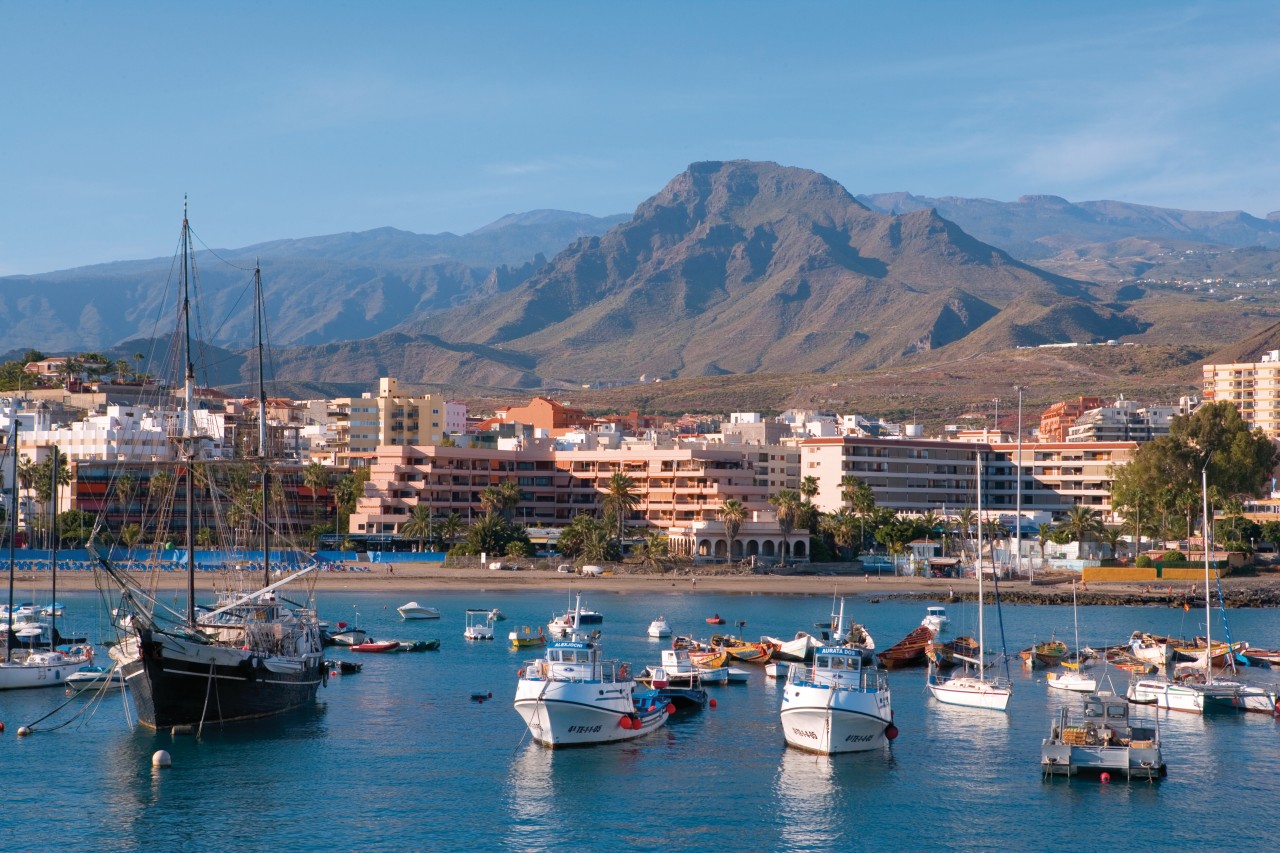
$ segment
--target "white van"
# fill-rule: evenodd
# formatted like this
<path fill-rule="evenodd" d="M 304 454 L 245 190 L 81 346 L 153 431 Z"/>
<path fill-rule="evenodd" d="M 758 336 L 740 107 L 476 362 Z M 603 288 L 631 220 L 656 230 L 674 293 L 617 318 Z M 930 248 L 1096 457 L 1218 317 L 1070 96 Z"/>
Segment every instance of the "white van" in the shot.
<path fill-rule="evenodd" d="M 604 573 L 604 569 L 597 565 L 583 565 L 580 572 L 585 576 L 599 576 Z"/>

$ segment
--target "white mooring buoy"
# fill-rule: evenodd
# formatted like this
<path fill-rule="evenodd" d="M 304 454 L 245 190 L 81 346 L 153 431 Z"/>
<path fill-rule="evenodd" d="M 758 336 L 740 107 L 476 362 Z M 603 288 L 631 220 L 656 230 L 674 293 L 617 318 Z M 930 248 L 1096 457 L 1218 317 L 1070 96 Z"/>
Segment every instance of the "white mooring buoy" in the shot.
<path fill-rule="evenodd" d="M 152 766 L 157 768 L 164 767 L 171 767 L 171 755 L 165 750 L 157 750 L 152 757 Z"/>

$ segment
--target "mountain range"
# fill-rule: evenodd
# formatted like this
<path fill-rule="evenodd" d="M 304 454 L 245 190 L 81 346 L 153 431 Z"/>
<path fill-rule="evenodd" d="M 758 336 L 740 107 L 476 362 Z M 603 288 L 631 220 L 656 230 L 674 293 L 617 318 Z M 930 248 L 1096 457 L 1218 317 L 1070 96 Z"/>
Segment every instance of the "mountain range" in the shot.
<path fill-rule="evenodd" d="M 197 253 L 202 336 L 225 350 L 213 383 L 234 384 L 250 368 L 233 353 L 251 342 L 251 265 L 261 257 L 276 377 L 320 392 L 350 384 L 367 387 L 378 375 L 397 375 L 405 385 L 520 389 L 573 388 L 682 377 L 791 373 L 844 375 L 902 364 L 961 361 L 1004 349 L 1065 342 L 1203 340 L 1208 351 L 1267 331 L 1280 317 L 1268 292 L 1252 293 L 1246 301 L 1134 281 L 1163 262 L 1202 272 L 1224 261 L 1258 275 L 1280 267 L 1280 221 L 1241 214 L 1176 211 L 1111 202 L 1072 203 L 1052 196 L 1025 197 L 1015 203 L 893 194 L 854 196 L 836 182 L 811 170 L 750 161 L 695 162 L 628 216 L 596 217 L 559 211 L 537 211 L 505 217 L 468 235 L 420 235 L 389 228 Z M 0 279 L 0 326 L 12 351 L 102 351 L 123 358 L 168 334 L 175 305 L 173 259 L 154 259 Z"/>

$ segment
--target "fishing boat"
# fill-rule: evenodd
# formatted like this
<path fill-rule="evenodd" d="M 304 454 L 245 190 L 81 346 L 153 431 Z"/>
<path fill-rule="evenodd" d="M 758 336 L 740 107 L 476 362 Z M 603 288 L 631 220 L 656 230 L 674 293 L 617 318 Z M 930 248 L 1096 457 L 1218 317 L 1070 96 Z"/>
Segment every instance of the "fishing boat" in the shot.
<path fill-rule="evenodd" d="M 705 707 L 708 703 L 708 693 L 697 681 L 684 685 L 677 685 L 671 682 L 663 667 L 650 668 L 646 679 L 642 680 L 637 676 L 637 680 L 657 692 L 657 701 L 668 703 L 672 713 L 682 708 L 695 709 Z"/>
<path fill-rule="evenodd" d="M 728 651 L 722 648 L 716 649 L 688 649 L 689 656 L 694 665 L 703 669 L 716 669 L 725 667 L 730 659 Z"/>
<path fill-rule="evenodd" d="M 549 643 L 542 658 L 526 662 L 519 672 L 514 705 L 534 740 L 547 747 L 596 744 L 632 739 L 650 733 L 665 724 L 674 707 L 663 701 L 657 690 L 637 691 L 628 663 L 603 658 L 598 642 L 582 633 L 575 617 L 569 637 Z"/>
<path fill-rule="evenodd" d="M 732 659 L 746 663 L 765 664 L 771 659 L 775 648 L 771 643 L 746 641 L 731 635 L 713 635 L 711 639 L 712 646 L 724 649 Z"/>
<path fill-rule="evenodd" d="M 328 646 L 350 646 L 366 642 L 369 638 L 368 632 L 354 624 L 341 621 L 331 630 L 327 623 L 321 623 L 323 645 Z M 357 609 L 356 614 L 357 622 L 359 619 L 359 613 Z"/>
<path fill-rule="evenodd" d="M 804 662 L 811 660 L 814 652 L 823 646 L 823 640 L 803 630 L 799 630 L 791 640 L 785 640 L 775 637 L 766 635 L 761 637 L 761 643 L 766 642 L 776 646 L 773 656 L 774 660 Z"/>
<path fill-rule="evenodd" d="M 962 673 L 943 676 L 935 666 L 930 666 L 927 678 L 927 686 L 933 698 L 942 703 L 1005 712 L 1012 694 L 1012 685 L 1009 679 L 987 677 L 985 651 L 984 588 L 982 558 L 982 456 L 979 450 L 976 454 L 976 483 L 978 518 L 977 576 L 978 580 L 978 655 L 973 658 L 961 658 L 966 665 Z"/>
<path fill-rule="evenodd" d="M 317 566 L 283 562 L 280 579 L 272 582 L 271 532 L 278 526 L 263 516 L 259 521 L 263 551 L 261 588 L 244 593 L 229 586 L 215 608 L 202 615 L 196 599 L 196 548 L 186 547 L 186 612 L 170 610 L 158 599 L 151 581 L 110 560 L 91 537 L 88 546 L 98 572 L 117 587 L 129 620 L 112 652 L 130 687 L 138 722 L 152 729 L 227 723 L 275 715 L 314 703 L 318 688 L 327 681 L 322 634 L 313 599 L 300 605 L 280 598 L 281 588 L 308 575 Z M 233 505 L 221 490 L 206 439 L 197 428 L 194 405 L 196 382 L 191 334 L 191 297 L 195 255 L 185 205 L 181 239 L 180 285 L 184 406 L 174 434 L 179 461 L 172 480 L 185 497 L 182 516 L 186 542 L 197 542 L 193 497 L 198 490 L 210 493 L 215 501 L 226 501 L 220 512 Z M 260 495 L 272 494 L 268 453 L 266 392 L 263 382 L 263 339 L 258 334 L 258 432 Z M 263 329 L 263 305 L 260 267 L 254 271 L 257 329 Z"/>
<path fill-rule="evenodd" d="M 1062 706 L 1055 715 L 1049 736 L 1042 741 L 1041 767 L 1045 776 L 1076 776 L 1082 773 L 1101 774 L 1117 773 L 1128 778 L 1155 779 L 1163 777 L 1167 771 L 1162 757 L 1158 717 L 1148 725 L 1136 725 L 1130 720 L 1131 706 L 1125 699 L 1110 692 L 1096 692 L 1085 697 L 1078 711 Z"/>
<path fill-rule="evenodd" d="M 812 665 L 793 664 L 790 668 L 781 703 L 780 716 L 785 740 L 789 746 L 811 752 L 826 754 L 867 751 L 883 747 L 896 737 L 889 685 L 879 669 L 864 665 L 859 651 L 830 645 L 816 651 Z"/>
<path fill-rule="evenodd" d="M 1024 667 L 1032 669 L 1041 668 L 1052 668 L 1059 665 L 1068 652 L 1066 644 L 1060 641 L 1052 640 L 1037 643 L 1030 647 L 1019 652 Z"/>
<path fill-rule="evenodd" d="M 1204 667 L 1207 655 L 1211 661 L 1212 666 L 1219 667 L 1228 666 L 1238 653 L 1242 652 L 1247 648 L 1247 644 L 1243 642 L 1230 642 L 1214 641 L 1210 652 L 1210 645 L 1206 639 L 1197 637 L 1190 645 L 1175 646 L 1173 650 L 1177 662 L 1188 663 Z"/>
<path fill-rule="evenodd" d="M 403 620 L 430 619 L 436 619 L 440 618 L 440 613 L 438 609 L 422 605 L 415 601 L 411 601 L 398 607 L 397 610 Z"/>
<path fill-rule="evenodd" d="M 921 626 L 930 628 L 936 635 L 944 632 L 950 621 L 944 606 L 928 606 L 926 609 L 926 614 L 921 622 Z"/>
<path fill-rule="evenodd" d="M 1174 660 L 1174 646 L 1184 644 L 1170 638 L 1139 631 L 1133 631 L 1129 641 L 1129 648 L 1133 656 L 1141 660 L 1154 664 L 1159 667 L 1164 667 Z"/>
<path fill-rule="evenodd" d="M 660 616 L 651 622 L 647 630 L 647 634 L 650 638 L 659 639 L 671 636 L 671 628 L 664 616 Z"/>
<path fill-rule="evenodd" d="M 1238 682 L 1216 679 L 1213 673 L 1211 654 L 1205 653 L 1196 672 L 1175 673 L 1174 677 L 1148 676 L 1131 679 L 1127 695 L 1130 701 L 1141 704 L 1155 704 L 1158 708 L 1203 714 L 1217 712 L 1243 710 L 1243 703 L 1240 697 L 1242 685 Z M 1202 470 L 1202 528 L 1205 539 L 1204 557 L 1206 634 L 1204 648 L 1206 652 L 1214 648 L 1211 637 L 1212 605 L 1211 597 L 1209 536 L 1211 529 L 1208 501 L 1207 464 Z"/>
<path fill-rule="evenodd" d="M 603 622 L 603 615 L 597 611 L 584 609 L 579 612 L 572 607 L 562 614 L 554 615 L 547 627 L 548 633 L 554 638 L 562 638 L 567 636 L 579 626 L 586 624 L 598 624 Z"/>
<path fill-rule="evenodd" d="M 930 642 L 926 648 L 926 656 L 929 663 L 940 669 L 945 668 L 951 668 L 960 665 L 966 661 L 976 659 L 980 651 L 980 646 L 977 640 L 970 636 L 962 636 L 946 642 Z"/>
<path fill-rule="evenodd" d="M 490 611 L 486 609 L 467 609 L 466 614 L 466 625 L 464 629 L 464 638 L 468 640 L 493 640 L 495 636 L 490 616 Z"/>
<path fill-rule="evenodd" d="M 934 639 L 934 631 L 923 625 L 914 629 L 900 641 L 876 656 L 881 666 L 887 669 L 900 669 L 923 665 L 926 663 L 926 648 Z"/>
<path fill-rule="evenodd" d="M 725 624 L 725 620 L 718 614 L 712 615 L 714 616 L 706 617 L 705 622 L 712 625 L 720 625 Z"/>
<path fill-rule="evenodd" d="M 533 648 L 545 646 L 548 637 L 540 625 L 535 629 L 530 626 L 518 626 L 507 635 L 513 649 Z"/>
<path fill-rule="evenodd" d="M 781 678 L 785 679 L 789 674 L 791 663 L 779 661 L 772 661 L 765 665 L 765 673 L 766 677 L 776 679 Z"/>

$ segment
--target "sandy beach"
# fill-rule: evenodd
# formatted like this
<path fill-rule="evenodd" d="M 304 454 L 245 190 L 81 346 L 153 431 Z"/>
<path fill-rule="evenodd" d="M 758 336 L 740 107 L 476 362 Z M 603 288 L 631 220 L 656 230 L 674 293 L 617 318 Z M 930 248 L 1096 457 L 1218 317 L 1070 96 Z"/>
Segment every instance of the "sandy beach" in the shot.
<path fill-rule="evenodd" d="M 370 591 L 411 597 L 437 590 L 596 590 L 627 594 L 639 594 L 680 589 L 698 593 L 736 594 L 855 595 L 910 595 L 941 600 L 974 598 L 977 591 L 976 580 L 882 576 L 844 573 L 776 575 L 726 571 L 723 567 L 681 567 L 666 574 L 641 567 L 623 567 L 597 578 L 558 573 L 552 567 L 504 571 L 474 567 L 416 563 L 359 564 L 359 571 L 328 571 L 314 573 L 295 582 L 304 586 L 314 583 L 316 591 Z M 1077 588 L 1080 604 L 1153 604 L 1179 605 L 1187 598 L 1203 597 L 1203 587 L 1183 582 L 1169 584 L 1099 583 Z M 1280 574 L 1264 573 L 1224 578 L 1221 586 L 1230 606 L 1271 606 L 1280 601 Z M 1020 580 L 999 582 L 1002 599 L 1019 603 L 1070 603 L 1072 591 L 1069 581 L 1048 585 Z M 58 572 L 59 590 L 91 590 L 100 582 L 91 571 Z M 24 590 L 48 588 L 49 572 L 26 572 L 15 576 L 15 588 Z M 159 589 L 185 588 L 185 574 L 167 571 L 158 578 Z M 211 593 L 218 574 L 198 573 L 197 590 Z"/>

